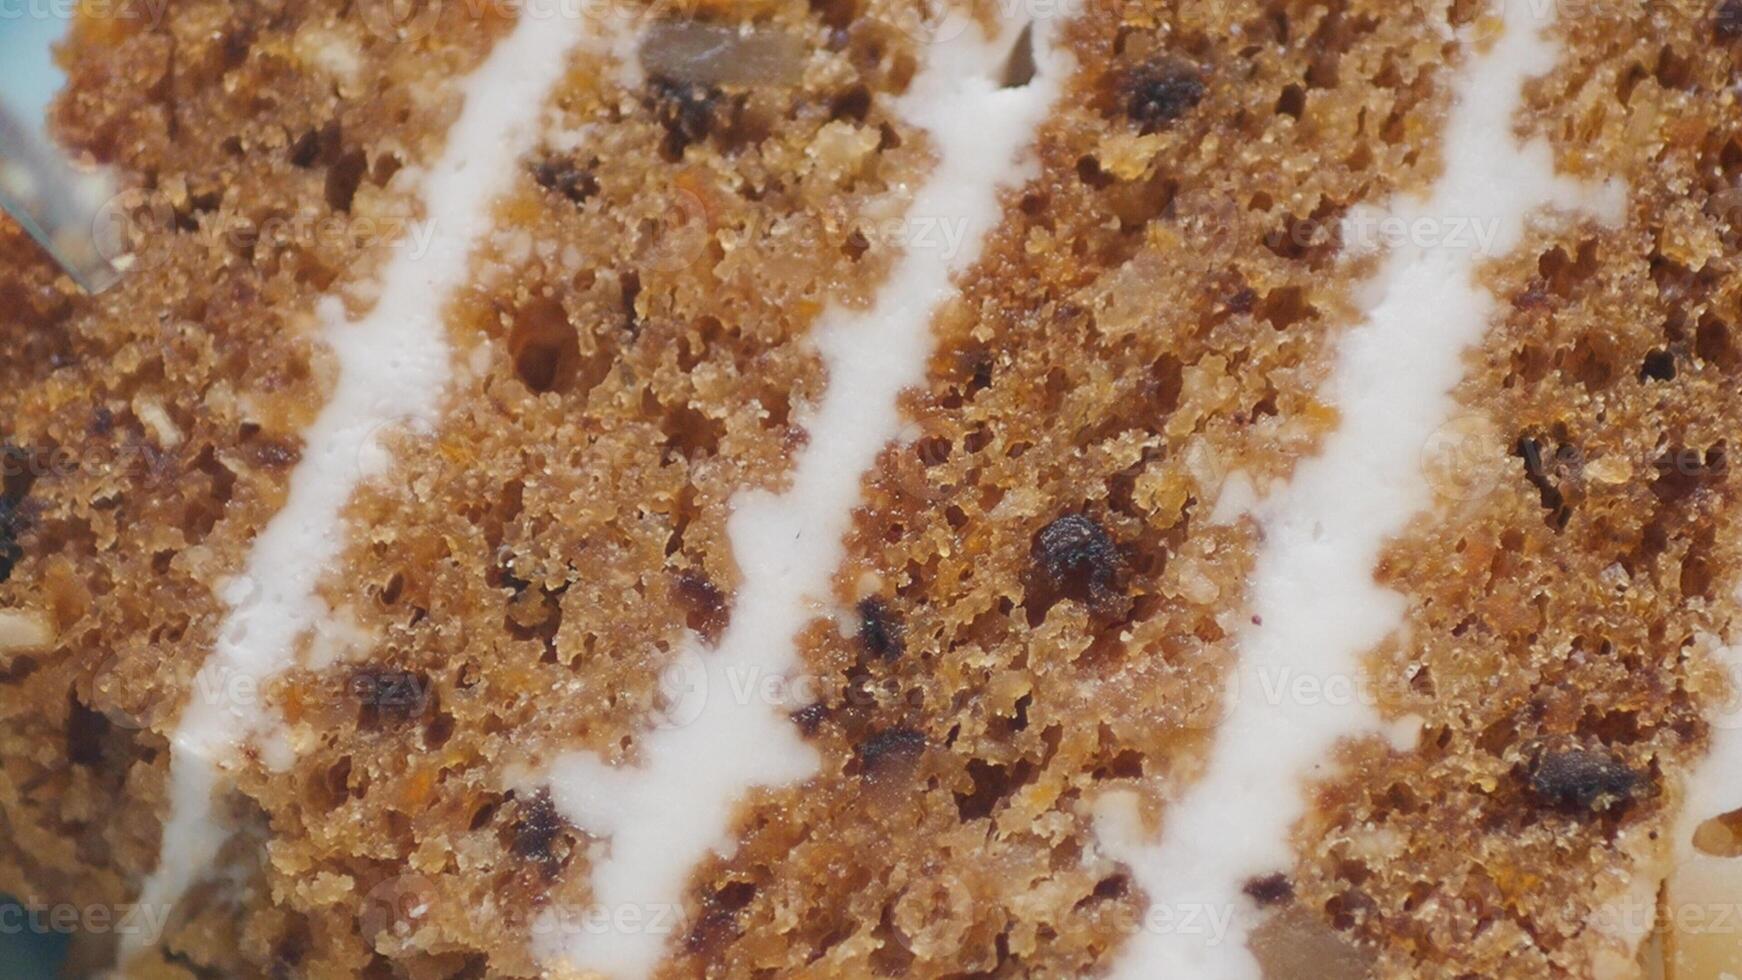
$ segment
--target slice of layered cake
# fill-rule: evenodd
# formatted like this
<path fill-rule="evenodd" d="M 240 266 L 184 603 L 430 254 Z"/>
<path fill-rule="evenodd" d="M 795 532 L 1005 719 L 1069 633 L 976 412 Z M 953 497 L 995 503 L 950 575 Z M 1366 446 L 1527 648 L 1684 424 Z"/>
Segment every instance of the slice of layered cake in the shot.
<path fill-rule="evenodd" d="M 1742 404 L 1742 2 L 1579 0 L 551 0 L 193 1 L 85 6 L 59 56 L 70 78 L 51 119 L 60 141 L 121 185 L 97 237 L 122 280 L 88 296 L 14 228 L 0 225 L 0 887 L 76 938 L 68 974 L 156 978 L 1124 977 L 1235 980 L 1479 977 L 1719 978 L 1742 970 L 1742 502 L 1728 462 Z"/>

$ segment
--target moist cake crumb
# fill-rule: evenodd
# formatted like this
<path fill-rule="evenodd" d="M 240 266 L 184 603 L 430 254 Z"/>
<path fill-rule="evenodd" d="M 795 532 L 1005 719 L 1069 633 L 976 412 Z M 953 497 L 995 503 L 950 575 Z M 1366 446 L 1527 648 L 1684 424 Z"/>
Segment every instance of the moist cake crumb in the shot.
<path fill-rule="evenodd" d="M 121 907 L 164 863 L 178 720 L 229 686 L 197 682 L 261 531 L 336 443 L 307 437 L 342 363 L 324 308 L 365 316 L 394 252 L 473 241 L 438 313 L 455 375 L 425 427 L 384 433 L 374 471 L 328 528 L 343 545 L 313 588 L 321 620 L 249 710 L 283 724 L 237 748 L 211 802 L 218 853 L 125 976 L 530 977 L 595 966 L 622 977 L 1090 976 L 1186 925 L 1186 877 L 1147 876 L 1130 850 L 1176 829 L 1237 704 L 1310 701 L 1384 723 L 1313 758 L 1279 853 L 1238 871 L 1197 919 L 1263 977 L 1633 976 L 1661 949 L 1675 980 L 1742 967 L 1654 902 L 1735 902 L 1717 852 L 1677 863 L 1678 836 L 1736 804 L 1693 779 L 1710 747 L 1727 745 L 1720 640 L 1736 635 L 1742 539 L 1728 442 L 1741 422 L 1736 190 L 1742 180 L 1736 0 L 1597 5 L 1556 20 L 1518 111 L 1450 145 L 1460 78 L 1516 4 L 1139 0 L 1039 8 L 891 1 L 613 4 L 543 97 L 496 107 L 540 115 L 475 238 L 429 227 L 420 181 L 448 150 L 463 83 L 520 23 L 510 6 L 429 4 L 398 25 L 341 0 L 309 0 L 266 15 L 230 0 L 193 0 L 144 23 L 84 15 L 63 56 L 70 82 L 55 111 L 60 137 L 128 182 L 141 253 L 113 293 L 85 297 L 0 224 L 0 435 L 33 476 L 0 495 L 0 751 L 0 886 L 28 900 Z M 1379 263 L 1415 248 L 1460 251 L 1498 308 L 1449 381 L 1447 427 L 1394 453 L 1374 484 L 1430 473 L 1420 514 L 1346 579 L 1396 596 L 1398 625 L 1333 677 L 1301 658 L 1235 692 L 1254 632 L 1290 630 L 1252 591 L 1282 491 L 1345 430 L 1372 422 L 1331 385 Z M 1366 216 L 1430 194 L 1458 151 L 1531 138 L 1558 178 L 1628 189 L 1613 221 L 1540 211 L 1515 249 L 1447 213 L 1391 234 Z M 100 968 L 115 958 L 111 934 L 80 954 Z"/>

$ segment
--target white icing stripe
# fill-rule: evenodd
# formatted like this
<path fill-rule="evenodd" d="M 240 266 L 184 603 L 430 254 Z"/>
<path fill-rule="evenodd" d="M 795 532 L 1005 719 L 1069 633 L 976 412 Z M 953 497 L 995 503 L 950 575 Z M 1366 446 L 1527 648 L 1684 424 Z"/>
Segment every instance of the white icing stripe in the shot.
<path fill-rule="evenodd" d="M 703 695 L 693 717 L 668 718 L 670 724 L 641 738 L 637 767 L 612 768 L 591 754 L 573 753 L 555 762 L 550 775 L 553 798 L 568 820 L 610 841 L 591 871 L 594 903 L 584 922 L 608 927 L 568 929 L 548 920 L 540 930 L 540 958 L 618 977 L 646 977 L 660 961 L 692 870 L 711 851 L 729 855 L 732 806 L 756 786 L 789 783 L 811 776 L 818 763 L 782 707 L 759 694 L 768 680 L 788 688 L 801 667 L 794 644 L 799 630 L 825 606 L 866 470 L 903 429 L 897 399 L 904 389 L 920 384 L 933 346 L 929 323 L 940 306 L 957 293 L 952 278 L 972 264 L 1001 215 L 998 192 L 1026 178 L 1025 151 L 1059 93 L 1071 61 L 1052 44 L 1057 23 L 1035 22 L 1033 39 L 1039 72 L 1025 88 L 999 88 L 1007 58 L 1024 24 L 1007 24 L 998 38 L 983 39 L 974 28 L 928 48 L 927 63 L 897 107 L 905 121 L 928 132 L 940 154 L 935 170 L 913 200 L 908 217 L 950 229 L 949 244 L 917 235 L 867 311 L 829 310 L 815 331 L 828 371 L 827 393 L 805 420 L 809 438 L 796 463 L 790 489 L 778 496 L 749 491 L 737 499 L 728 530 L 742 579 L 728 628 L 717 649 L 686 654 Z"/>
<path fill-rule="evenodd" d="M 337 557 L 347 536 L 341 512 L 360 482 L 387 463 L 378 437 L 393 425 L 432 426 L 451 370 L 442 316 L 447 299 L 465 278 L 473 243 L 488 229 L 492 203 L 510 188 L 520 157 L 533 146 L 547 95 L 563 76 L 571 49 L 586 38 L 590 20 L 525 17 L 461 85 L 465 107 L 448 134 L 445 151 L 425 175 L 419 192 L 432 238 L 426 250 L 400 243 L 379 278 L 379 299 L 364 317 L 351 321 L 337 297 L 324 298 L 318 311 L 341 371 L 333 397 L 304 435 L 303 457 L 292 475 L 286 503 L 255 540 L 245 571 L 223 590 L 228 612 L 172 739 L 172 814 L 165 826 L 158 866 L 144 885 L 140 901 L 148 909 L 172 906 L 211 862 L 226 835 L 215 819 L 212 795 L 219 782 L 219 767 L 233 764 L 241 747 L 250 737 L 267 737 L 267 752 L 284 764 L 293 753 L 273 719 L 262 716 L 254 699 L 231 695 L 252 690 L 293 664 L 297 642 L 332 614 L 315 592 L 318 579 Z"/>
<path fill-rule="evenodd" d="M 1499 304 L 1474 278 L 1480 262 L 1515 250 L 1539 209 L 1598 209 L 1611 220 L 1619 217 L 1625 194 L 1616 186 L 1599 195 L 1557 176 L 1549 147 L 1541 143 L 1519 144 L 1512 129 L 1526 79 L 1553 68 L 1558 52 L 1528 12 L 1511 17 L 1490 50 L 1475 53 L 1460 72 L 1444 139 L 1445 170 L 1426 199 L 1394 200 L 1390 214 L 1408 229 L 1468 222 L 1493 233 L 1485 254 L 1452 246 L 1449 235 L 1425 235 L 1391 253 L 1361 295 L 1371 298 L 1364 319 L 1341 343 L 1326 393 L 1344 421 L 1318 456 L 1301 464 L 1291 482 L 1256 509 L 1265 536 L 1251 582 L 1257 622 L 1239 637 L 1240 661 L 1228 692 L 1229 703 L 1204 776 L 1166 809 L 1161 841 L 1145 845 L 1117 799 L 1104 800 L 1098 830 L 1107 850 L 1128 864 L 1153 903 L 1147 922 L 1214 921 L 1228 929 L 1140 928 L 1117 964 L 1115 976 L 1229 980 L 1260 975 L 1246 942 L 1259 911 L 1241 890 L 1252 877 L 1292 867 L 1289 832 L 1305 811 L 1304 781 L 1328 773 L 1339 740 L 1387 734 L 1376 712 L 1356 698 L 1291 698 L 1290 677 L 1351 685 L 1360 683 L 1363 655 L 1400 628 L 1405 597 L 1377 585 L 1373 575 L 1381 547 L 1430 504 L 1430 489 L 1418 464 L 1423 448 L 1454 407 L 1449 393 L 1462 375 L 1464 352 L 1482 337 Z"/>
<path fill-rule="evenodd" d="M 1705 853 L 1694 847 L 1695 832 L 1707 821 L 1742 809 L 1742 709 L 1742 647 L 1732 645 L 1716 650 L 1713 656 L 1724 669 L 1731 687 L 1729 699 L 1708 715 L 1711 739 L 1710 750 L 1687 781 L 1686 795 L 1673 837 L 1672 858 L 1675 864 L 1662 889 L 1667 927 L 1668 976 L 1675 980 L 1742 976 L 1742 860 L 1738 858 Z M 1625 922 L 1640 924 L 1635 939 L 1659 922 L 1657 902 L 1639 903 Z M 1647 893 L 1654 900 L 1658 890 L 1652 886 Z"/>

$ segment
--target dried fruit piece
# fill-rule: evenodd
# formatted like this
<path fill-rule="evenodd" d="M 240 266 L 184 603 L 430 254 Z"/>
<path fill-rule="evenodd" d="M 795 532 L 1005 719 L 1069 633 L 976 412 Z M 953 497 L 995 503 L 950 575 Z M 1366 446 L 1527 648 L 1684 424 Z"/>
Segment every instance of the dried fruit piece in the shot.
<path fill-rule="evenodd" d="M 1067 514 L 1053 521 L 1037 535 L 1032 552 L 1036 570 L 1047 585 L 1063 594 L 1098 602 L 1111 593 L 1118 566 L 1118 552 L 1111 538 L 1098 522 L 1084 514 Z"/>
<path fill-rule="evenodd" d="M 531 167 L 535 182 L 545 189 L 561 195 L 574 203 L 579 204 L 598 193 L 599 187 L 597 180 L 591 172 L 580 167 L 573 159 L 552 157 L 541 160 Z"/>
<path fill-rule="evenodd" d="M 1742 0 L 1725 0 L 1719 6 L 1714 16 L 1714 33 L 1721 41 L 1733 41 L 1742 37 Z"/>
<path fill-rule="evenodd" d="M 729 610 L 725 595 L 706 574 L 695 570 L 683 570 L 674 576 L 673 595 L 686 613 L 687 625 L 710 645 L 717 644 L 729 621 Z"/>
<path fill-rule="evenodd" d="M 860 622 L 858 633 L 859 639 L 867 651 L 881 659 L 892 659 L 900 656 L 904 651 L 904 627 L 880 597 L 871 597 L 862 601 L 858 607 Z"/>
<path fill-rule="evenodd" d="M 1147 62 L 1128 73 L 1124 85 L 1124 106 L 1126 114 L 1138 124 L 1142 133 L 1152 133 L 1177 120 L 1199 104 L 1207 90 L 1199 72 L 1194 66 L 1175 59 L 1163 58 Z"/>
<path fill-rule="evenodd" d="M 1531 767 L 1528 784 L 1532 793 L 1542 804 L 1565 809 L 1589 812 L 1600 812 L 1628 800 L 1644 777 L 1607 751 L 1573 748 L 1543 752 Z"/>
<path fill-rule="evenodd" d="M 552 866 L 557 859 L 552 846 L 567 825 L 557 810 L 548 790 L 541 790 L 521 805 L 521 813 L 513 828 L 512 850 L 520 857 Z"/>
<path fill-rule="evenodd" d="M 1271 906 L 1292 900 L 1295 894 L 1292 883 L 1285 874 L 1278 872 L 1267 875 L 1251 878 L 1243 887 L 1243 892 L 1261 907 Z"/>
<path fill-rule="evenodd" d="M 859 756 L 864 776 L 874 777 L 887 769 L 893 762 L 916 759 L 928 745 L 924 734 L 911 728 L 897 727 L 878 732 L 866 739 L 859 747 Z"/>

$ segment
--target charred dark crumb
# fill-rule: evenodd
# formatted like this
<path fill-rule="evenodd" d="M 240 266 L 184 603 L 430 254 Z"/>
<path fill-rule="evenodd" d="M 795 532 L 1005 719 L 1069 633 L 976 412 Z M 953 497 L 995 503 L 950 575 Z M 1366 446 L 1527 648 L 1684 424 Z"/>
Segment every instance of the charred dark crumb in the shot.
<path fill-rule="evenodd" d="M 599 185 L 595 176 L 589 171 L 578 166 L 574 160 L 567 158 L 544 158 L 531 167 L 534 181 L 544 189 L 561 195 L 573 203 L 580 204 L 598 193 Z"/>
<path fill-rule="evenodd" d="M 1512 303 L 1515 308 L 1522 310 L 1534 309 L 1547 305 L 1549 298 L 1546 284 L 1539 279 L 1533 281 L 1523 290 L 1513 296 Z"/>
<path fill-rule="evenodd" d="M 688 626 L 710 644 L 717 643 L 729 622 L 729 611 L 726 596 L 708 576 L 697 570 L 686 569 L 675 574 L 673 588 L 675 598 L 686 613 Z"/>
<path fill-rule="evenodd" d="M 104 741 L 111 729 L 111 722 L 102 714 L 89 708 L 75 696 L 70 696 L 66 735 L 68 760 L 75 765 L 94 766 L 102 761 Z"/>
<path fill-rule="evenodd" d="M 92 410 L 90 421 L 87 426 L 87 434 L 100 437 L 110 435 L 114 429 L 114 416 L 112 411 L 105 406 L 98 406 Z"/>
<path fill-rule="evenodd" d="M 9 580 L 17 564 L 24 556 L 23 550 L 18 540 L 22 518 L 16 505 L 10 498 L 0 497 L 0 583 Z"/>
<path fill-rule="evenodd" d="M 513 556 L 508 554 L 499 554 L 498 563 L 493 570 L 493 580 L 502 588 L 510 592 L 513 597 L 518 598 L 524 594 L 531 586 L 531 580 L 518 576 L 513 570 Z"/>
<path fill-rule="evenodd" d="M 1097 601 L 1111 592 L 1118 566 L 1117 550 L 1111 538 L 1098 522 L 1085 514 L 1067 514 L 1055 520 L 1040 531 L 1035 540 L 1032 555 L 1036 570 L 1045 583 L 1062 593 Z"/>
<path fill-rule="evenodd" d="M 1130 893 L 1130 880 L 1128 876 L 1123 874 L 1116 874 L 1097 882 L 1093 890 L 1093 895 L 1097 898 L 1105 900 L 1113 900 L 1122 899 Z"/>
<path fill-rule="evenodd" d="M 872 103 L 871 91 L 865 85 L 856 85 L 833 97 L 830 107 L 830 114 L 833 119 L 852 119 L 861 123 L 868 117 Z"/>
<path fill-rule="evenodd" d="M 1243 893 L 1254 900 L 1261 907 L 1267 907 L 1290 901 L 1294 898 L 1294 889 L 1292 883 L 1285 874 L 1278 872 L 1249 879 L 1242 888 Z"/>
<path fill-rule="evenodd" d="M 927 746 L 927 740 L 923 733 L 911 728 L 897 727 L 877 732 L 863 741 L 857 749 L 864 776 L 874 776 L 882 767 L 895 760 L 917 758 Z"/>
<path fill-rule="evenodd" d="M 289 159 L 292 165 L 298 168 L 307 169 L 315 163 L 319 156 L 322 144 L 320 131 L 311 129 L 305 131 L 292 142 L 289 151 Z"/>
<path fill-rule="evenodd" d="M 1521 436 L 1514 447 L 1514 455 L 1523 461 L 1526 479 L 1537 490 L 1542 507 L 1558 518 L 1565 502 L 1565 497 L 1550 473 L 1558 470 L 1558 463 L 1572 457 L 1568 446 L 1557 447 L 1552 454 L 1545 452 L 1546 446 L 1538 440 L 1527 436 Z"/>
<path fill-rule="evenodd" d="M 1177 120 L 1199 104 L 1206 93 L 1206 87 L 1198 70 L 1193 66 L 1173 58 L 1159 58 L 1147 62 L 1128 72 L 1123 85 L 1124 110 L 1144 134 L 1152 133 Z"/>
<path fill-rule="evenodd" d="M 306 933 L 294 932 L 280 938 L 273 946 L 271 966 L 275 976 L 292 977 L 296 976 L 295 969 L 303 963 L 307 956 L 310 940 Z"/>
<path fill-rule="evenodd" d="M 403 724 L 423 714 L 431 699 L 431 683 L 426 675 L 409 671 L 364 667 L 352 672 L 348 682 L 348 694 L 359 703 L 359 725 L 367 729 L 379 728 L 383 723 Z"/>
<path fill-rule="evenodd" d="M 715 908 L 701 914 L 684 939 L 685 951 L 692 955 L 709 955 L 722 949 L 736 937 L 739 931 L 735 915 L 731 912 Z"/>
<path fill-rule="evenodd" d="M 1742 38 L 1742 0 L 1725 0 L 1718 7 L 1714 17 L 1714 32 L 1721 41 L 1732 41 Z"/>
<path fill-rule="evenodd" d="M 553 847 L 567 825 L 557 810 L 548 790 L 542 790 L 521 802 L 519 815 L 512 828 L 512 850 L 518 857 L 552 866 L 557 859 Z"/>
<path fill-rule="evenodd" d="M 368 166 L 367 154 L 359 149 L 342 154 L 328 169 L 325 180 L 325 198 L 329 206 L 337 211 L 349 213 Z"/>
<path fill-rule="evenodd" d="M 282 469 L 290 467 L 299 462 L 301 457 L 299 448 L 289 443 L 277 440 L 262 440 L 245 443 L 245 450 L 250 463 L 257 468 L 266 469 Z"/>
<path fill-rule="evenodd" d="M 1625 802 L 1632 797 L 1644 777 L 1607 750 L 1572 748 L 1544 751 L 1529 768 L 1528 784 L 1532 795 L 1542 805 L 1578 812 L 1600 812 Z"/>
<path fill-rule="evenodd" d="M 858 604 L 860 620 L 858 635 L 860 641 L 868 652 L 882 659 L 894 659 L 904 653 L 904 627 L 880 597 L 868 597 Z"/>
<path fill-rule="evenodd" d="M 674 155 L 680 155 L 687 146 L 705 140 L 713 131 L 716 107 L 723 94 L 716 88 L 676 82 L 656 76 L 648 82 L 655 110 L 661 123 L 667 131 L 667 150 Z"/>
<path fill-rule="evenodd" d="M 1642 360 L 1639 376 L 1640 381 L 1670 381 L 1676 377 L 1676 368 L 1673 354 L 1669 350 L 1657 349 L 1647 353 Z"/>
<path fill-rule="evenodd" d="M 16 508 L 27 494 L 36 477 L 48 463 L 30 450 L 9 444 L 0 445 L 0 499 Z"/>
<path fill-rule="evenodd" d="M 805 737 L 813 737 L 829 714 L 829 709 L 827 705 L 821 702 L 816 702 L 794 711 L 790 717 Z"/>
<path fill-rule="evenodd" d="M 992 355 L 986 351 L 978 349 L 960 351 L 956 356 L 957 369 L 963 380 L 967 394 L 987 389 L 992 382 L 995 364 Z"/>

